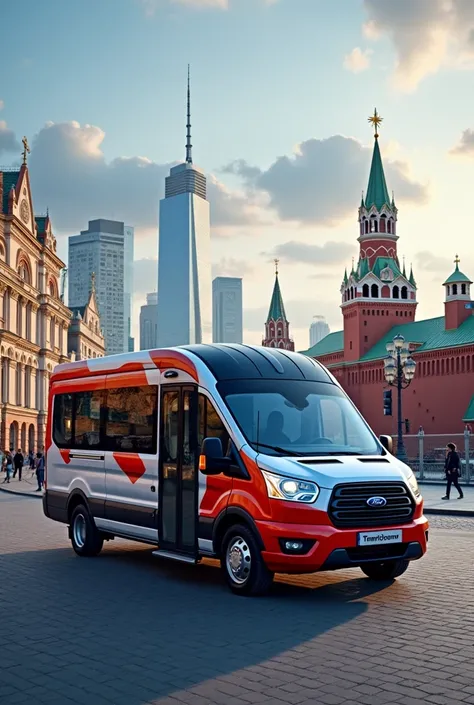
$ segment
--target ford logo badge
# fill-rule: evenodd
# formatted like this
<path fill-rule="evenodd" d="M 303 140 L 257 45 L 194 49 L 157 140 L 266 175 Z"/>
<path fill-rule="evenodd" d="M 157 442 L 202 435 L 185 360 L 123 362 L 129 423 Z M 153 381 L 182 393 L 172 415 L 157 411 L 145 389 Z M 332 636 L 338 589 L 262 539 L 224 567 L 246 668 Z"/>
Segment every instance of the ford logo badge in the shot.
<path fill-rule="evenodd" d="M 387 504 L 387 500 L 383 497 L 377 496 L 375 496 L 368 499 L 367 500 L 367 504 L 371 507 L 383 507 Z"/>

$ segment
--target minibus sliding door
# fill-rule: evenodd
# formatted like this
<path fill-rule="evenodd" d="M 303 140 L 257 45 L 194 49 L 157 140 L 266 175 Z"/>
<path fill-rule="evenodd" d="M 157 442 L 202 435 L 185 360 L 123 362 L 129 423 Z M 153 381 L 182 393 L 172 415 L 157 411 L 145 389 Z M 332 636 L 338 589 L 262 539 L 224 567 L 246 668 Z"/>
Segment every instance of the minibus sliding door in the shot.
<path fill-rule="evenodd" d="M 197 387 L 190 385 L 167 385 L 162 385 L 160 411 L 159 500 L 159 544 L 160 550 L 175 552 L 195 557 L 197 550 L 198 486 L 198 396 Z"/>

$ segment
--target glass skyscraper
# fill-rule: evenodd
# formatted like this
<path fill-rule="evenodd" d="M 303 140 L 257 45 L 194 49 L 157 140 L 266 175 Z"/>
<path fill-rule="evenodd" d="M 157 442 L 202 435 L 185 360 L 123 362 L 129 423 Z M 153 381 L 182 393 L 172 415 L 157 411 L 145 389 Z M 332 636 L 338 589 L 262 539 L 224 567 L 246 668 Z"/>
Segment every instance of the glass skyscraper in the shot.
<path fill-rule="evenodd" d="M 159 347 L 164 347 L 212 341 L 212 303 L 210 249 L 210 209 L 206 191 L 206 178 L 202 170 L 193 164 L 192 157 L 190 114 L 190 89 L 188 72 L 186 161 L 172 168 L 165 184 L 165 198 L 160 201 L 159 224 L 157 337 Z"/>

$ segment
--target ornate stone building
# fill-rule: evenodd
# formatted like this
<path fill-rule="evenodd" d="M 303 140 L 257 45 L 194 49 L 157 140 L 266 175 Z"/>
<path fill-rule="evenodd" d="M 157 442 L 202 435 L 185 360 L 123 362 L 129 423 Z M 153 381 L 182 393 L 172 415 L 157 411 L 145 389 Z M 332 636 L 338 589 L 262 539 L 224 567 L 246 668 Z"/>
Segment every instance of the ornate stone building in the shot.
<path fill-rule="evenodd" d="M 265 336 L 262 342 L 262 346 L 267 347 L 272 347 L 294 351 L 294 341 L 290 338 L 289 327 L 289 321 L 287 320 L 282 296 L 278 276 L 278 260 L 275 260 L 275 282 L 268 315 L 265 325 Z"/>
<path fill-rule="evenodd" d="M 0 430 L 0 448 L 41 449 L 44 445 L 49 377 L 56 364 L 67 361 L 67 332 L 71 313 L 61 300 L 59 293 L 59 276 L 64 264 L 56 253 L 56 240 L 52 232 L 49 215 L 35 217 L 33 207 L 26 157 L 29 150 L 26 138 L 24 141 L 23 163 L 20 169 L 0 170 Z"/>
<path fill-rule="evenodd" d="M 91 285 L 89 299 L 86 305 L 72 309 L 72 318 L 68 333 L 68 352 L 72 359 L 80 360 L 101 357 L 103 357 L 105 352 L 105 339 L 100 324 L 100 319 L 96 297 L 95 280 L 95 274 L 93 273 L 91 279 Z"/>

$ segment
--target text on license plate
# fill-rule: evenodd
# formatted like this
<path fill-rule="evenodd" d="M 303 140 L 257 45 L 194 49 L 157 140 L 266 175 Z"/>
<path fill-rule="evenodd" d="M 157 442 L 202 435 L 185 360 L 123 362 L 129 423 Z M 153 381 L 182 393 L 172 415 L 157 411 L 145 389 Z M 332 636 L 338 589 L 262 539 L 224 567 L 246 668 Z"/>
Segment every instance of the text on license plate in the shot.
<path fill-rule="evenodd" d="M 357 542 L 359 546 L 388 544 L 395 543 L 402 543 L 402 530 L 401 530 L 383 531 L 362 532 L 358 533 Z"/>

